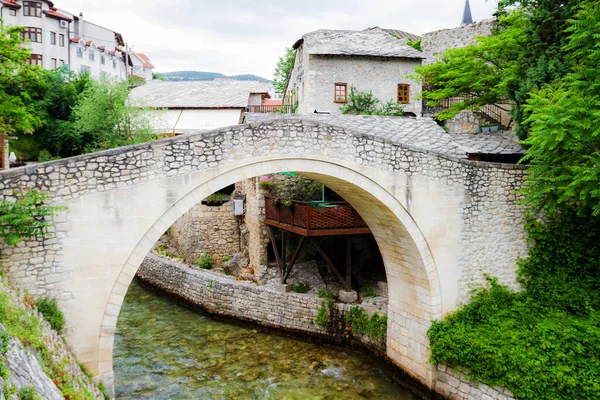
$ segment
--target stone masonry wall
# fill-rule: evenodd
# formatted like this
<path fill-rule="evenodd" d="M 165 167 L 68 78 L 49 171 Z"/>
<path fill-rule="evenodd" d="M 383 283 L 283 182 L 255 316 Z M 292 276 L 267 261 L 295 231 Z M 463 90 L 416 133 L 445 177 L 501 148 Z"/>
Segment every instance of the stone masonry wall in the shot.
<path fill-rule="evenodd" d="M 291 119 L 227 128 L 205 135 L 189 135 L 92 154 L 8 171 L 1 175 L 0 192 L 3 198 L 13 201 L 20 190 L 33 188 L 51 193 L 54 204 L 99 192 L 104 192 L 166 177 L 215 167 L 228 161 L 268 154 L 270 148 L 287 149 L 295 154 L 311 154 L 318 148 L 325 147 L 339 158 L 345 154 L 357 164 L 375 167 L 384 171 L 407 173 L 410 178 L 408 185 L 418 177 L 425 179 L 443 179 L 446 184 L 465 187 L 465 200 L 461 207 L 460 243 L 464 250 L 458 257 L 461 270 L 459 298 L 464 299 L 469 290 L 468 284 L 474 280 L 481 280 L 482 271 L 500 277 L 500 282 L 518 288 L 513 260 L 526 252 L 522 209 L 515 204 L 517 197 L 514 191 L 522 187 L 526 169 L 505 164 L 479 163 L 451 159 L 424 151 L 415 151 L 398 144 L 362 135 L 349 135 L 349 130 Z M 36 295 L 49 295 L 65 301 L 72 298 L 71 291 L 63 285 L 73 278 L 75 272 L 63 268 L 64 254 L 61 244 L 70 228 L 65 213 L 59 213 L 47 237 L 25 241 L 3 251 L 4 263 L 10 267 L 10 277 L 20 286 Z M 410 199 L 407 208 L 410 213 L 418 204 L 411 204 Z M 409 187 L 409 194 L 415 189 Z"/>
<path fill-rule="evenodd" d="M 469 380 L 465 378 L 465 372 L 459 372 L 441 364 L 437 366 L 437 379 L 435 385 L 435 392 L 451 400 L 514 400 L 513 394 L 508 390 L 499 386 L 491 387 L 485 384 Z"/>
<path fill-rule="evenodd" d="M 310 333 L 323 336 L 331 336 L 326 330 L 315 323 L 317 313 L 323 299 L 306 294 L 279 292 L 267 286 L 261 286 L 243 281 L 236 281 L 234 277 L 209 270 L 193 269 L 186 265 L 178 263 L 149 254 L 143 262 L 136 276 L 144 282 L 201 308 L 211 313 L 248 321 L 270 327 Z M 354 337 L 366 346 L 381 354 L 385 354 L 385 343 L 373 340 L 366 336 L 360 335 Z M 348 311 L 352 305 L 340 303 L 335 306 L 342 313 Z M 385 310 L 378 310 L 379 314 L 385 314 Z"/>
<path fill-rule="evenodd" d="M 177 250 L 178 254 L 188 263 L 194 263 L 205 253 L 210 255 L 218 265 L 224 257 L 241 251 L 239 226 L 241 222 L 233 213 L 230 200 L 220 206 L 210 206 L 199 204 L 186 213 L 169 229 L 168 234 L 172 244 Z"/>
<path fill-rule="evenodd" d="M 426 58 L 422 63 L 425 65 L 434 63 L 441 54 L 447 49 L 464 47 L 472 43 L 477 36 L 486 36 L 490 35 L 492 30 L 495 25 L 495 19 L 491 19 L 486 21 L 482 21 L 467 25 L 463 25 L 455 28 L 440 30 L 423 34 L 421 45 L 422 50 Z"/>
<path fill-rule="evenodd" d="M 480 126 L 491 123 L 489 121 L 483 113 L 465 110 L 461 112 L 453 118 L 446 121 L 445 124 L 448 133 L 452 134 L 475 133 L 479 132 Z"/>

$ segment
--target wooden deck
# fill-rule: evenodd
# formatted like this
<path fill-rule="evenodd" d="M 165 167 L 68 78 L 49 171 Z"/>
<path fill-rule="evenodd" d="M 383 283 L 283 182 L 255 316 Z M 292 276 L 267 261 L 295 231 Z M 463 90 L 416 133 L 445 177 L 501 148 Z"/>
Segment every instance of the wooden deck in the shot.
<path fill-rule="evenodd" d="M 265 224 L 306 237 L 370 234 L 371 230 L 357 212 L 346 202 L 331 202 L 323 203 L 292 201 L 290 205 L 284 205 L 283 201 L 271 196 L 265 196 Z"/>

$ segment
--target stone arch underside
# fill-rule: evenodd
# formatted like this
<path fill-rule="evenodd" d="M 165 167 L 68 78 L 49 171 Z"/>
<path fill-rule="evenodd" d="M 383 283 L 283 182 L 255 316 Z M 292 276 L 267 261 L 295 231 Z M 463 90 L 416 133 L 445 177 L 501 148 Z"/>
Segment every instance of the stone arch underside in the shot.
<path fill-rule="evenodd" d="M 114 335 L 119 312 L 127 290 L 140 264 L 162 234 L 182 215 L 208 195 L 232 183 L 253 177 L 285 171 L 294 171 L 320 182 L 333 189 L 354 206 L 368 224 L 379 246 L 385 266 L 389 290 L 387 354 L 391 359 L 413 377 L 430 386 L 433 380 L 433 370 L 428 361 L 429 352 L 426 334 L 432 319 L 441 317 L 441 297 L 436 267 L 425 237 L 411 216 L 397 199 L 374 179 L 368 176 L 368 169 L 363 168 L 360 172 L 351 166 L 326 160 L 275 157 L 268 159 L 249 161 L 234 167 L 216 169 L 207 174 L 203 170 L 202 177 L 182 176 L 177 184 L 183 185 L 185 194 L 164 206 L 164 211 L 141 237 L 119 272 L 102 316 L 97 347 L 97 357 L 88 367 L 110 386 L 113 382 L 112 359 Z M 130 197 L 130 201 L 136 202 L 136 197 Z"/>

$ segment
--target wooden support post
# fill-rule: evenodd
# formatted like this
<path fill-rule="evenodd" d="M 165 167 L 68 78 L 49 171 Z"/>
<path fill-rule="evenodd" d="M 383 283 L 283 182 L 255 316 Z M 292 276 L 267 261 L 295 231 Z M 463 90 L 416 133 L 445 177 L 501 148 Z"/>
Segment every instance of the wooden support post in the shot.
<path fill-rule="evenodd" d="M 319 243 L 312 238 L 309 238 L 310 241 L 315 247 L 325 262 L 330 272 L 337 276 L 338 279 L 347 290 L 350 290 L 350 286 L 346 284 L 345 280 L 337 270 L 329 258 L 321 247 Z"/>
<path fill-rule="evenodd" d="M 306 238 L 305 237 L 301 237 L 300 241 L 296 250 L 290 262 L 289 266 L 285 275 L 282 283 L 284 283 L 285 284 L 299 255 L 304 243 Z"/>
<path fill-rule="evenodd" d="M 272 227 L 271 226 L 267 226 L 270 239 L 274 252 L 278 268 L 281 275 L 281 265 L 280 256 L 278 248 L 275 237 L 274 231 Z"/>
<path fill-rule="evenodd" d="M 351 272 L 352 256 L 351 258 L 352 243 L 350 238 L 347 238 L 346 241 L 346 285 L 351 288 Z"/>
<path fill-rule="evenodd" d="M 287 250 L 287 239 L 288 233 L 284 230 L 282 230 L 281 233 L 282 240 L 281 259 L 280 278 L 282 283 L 284 283 L 285 274 L 286 270 Z"/>

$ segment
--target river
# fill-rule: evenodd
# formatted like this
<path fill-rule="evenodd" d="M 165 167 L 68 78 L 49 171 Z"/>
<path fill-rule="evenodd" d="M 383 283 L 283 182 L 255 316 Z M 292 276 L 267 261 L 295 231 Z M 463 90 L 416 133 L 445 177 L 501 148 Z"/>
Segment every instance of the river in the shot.
<path fill-rule="evenodd" d="M 314 343 L 278 334 L 245 324 L 217 319 L 207 314 L 193 311 L 147 289 L 134 281 L 130 287 L 120 313 L 115 337 L 114 358 L 116 397 L 120 399 L 285 399 L 293 400 L 342 399 L 388 399 L 415 400 L 415 397 L 387 377 L 372 358 L 360 352 L 329 345 Z"/>

